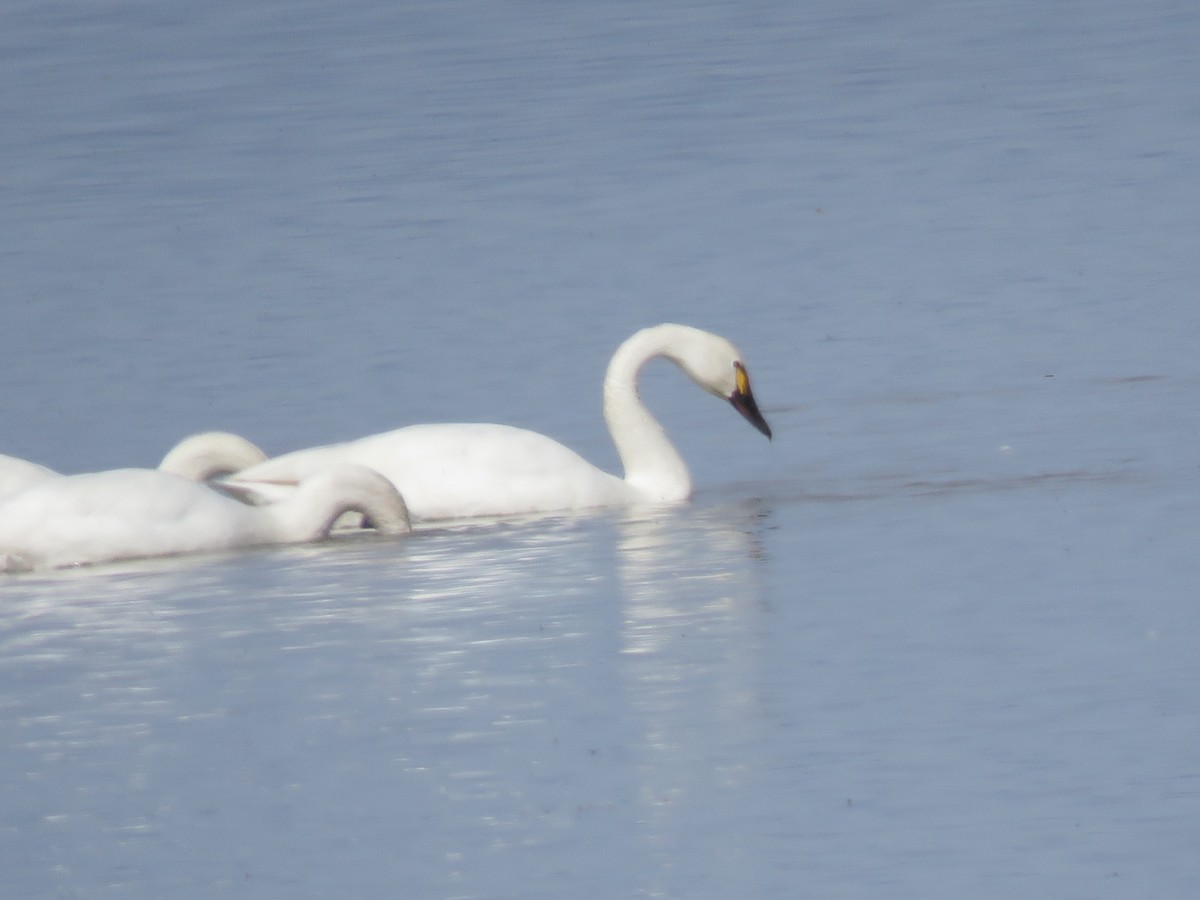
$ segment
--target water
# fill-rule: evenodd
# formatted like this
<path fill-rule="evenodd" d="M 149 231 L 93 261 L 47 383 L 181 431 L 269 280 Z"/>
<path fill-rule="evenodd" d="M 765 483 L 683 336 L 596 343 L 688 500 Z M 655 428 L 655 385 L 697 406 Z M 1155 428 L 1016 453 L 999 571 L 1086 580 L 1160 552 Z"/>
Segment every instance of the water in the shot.
<path fill-rule="evenodd" d="M 1200 105 L 1199 12 L 1166 3 L 877 4 L 289 3 L 181 5 L 9 3 L 0 37 L 5 182 L 0 227 L 5 280 L 0 450 L 70 471 L 155 462 L 180 436 L 209 427 L 236 430 L 274 452 L 421 421 L 499 420 L 547 431 L 607 468 L 618 465 L 599 416 L 600 374 L 615 344 L 641 325 L 675 319 L 724 333 L 741 347 L 776 438 L 771 444 L 663 365 L 646 372 L 645 393 L 690 462 L 699 493 L 689 507 L 656 515 L 611 513 L 429 531 L 402 542 L 365 540 L 8 579 L 0 587 L 0 890 L 5 896 L 576 896 L 1067 897 L 1192 896 L 1200 886 L 1200 740 L 1197 445 Z"/>

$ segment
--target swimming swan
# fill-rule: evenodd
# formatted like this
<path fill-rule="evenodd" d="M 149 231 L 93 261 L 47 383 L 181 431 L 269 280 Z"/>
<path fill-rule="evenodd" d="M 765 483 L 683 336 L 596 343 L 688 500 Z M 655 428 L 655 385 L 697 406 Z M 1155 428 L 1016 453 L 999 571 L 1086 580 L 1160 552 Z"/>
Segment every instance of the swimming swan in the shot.
<path fill-rule="evenodd" d="M 167 472 L 149 469 L 125 469 L 53 478 L 34 485 L 0 503 L 0 571 L 22 571 L 272 544 L 314 541 L 327 536 L 334 521 L 347 510 L 363 513 L 380 533 L 401 534 L 411 530 L 404 501 L 389 480 L 362 466 L 347 464 L 319 473 L 301 483 L 290 497 L 268 505 L 249 506 L 210 487 Z"/>
<path fill-rule="evenodd" d="M 213 431 L 194 434 L 184 439 L 168 452 L 158 466 L 159 470 L 176 474 L 194 481 L 205 481 L 221 475 L 229 475 L 267 459 L 266 454 L 254 444 L 238 435 L 226 432 Z M 0 454 L 0 498 L 6 497 L 32 485 L 50 478 L 61 477 L 61 473 L 47 467 L 19 458 Z"/>
<path fill-rule="evenodd" d="M 620 345 L 609 364 L 603 387 L 604 414 L 626 474 L 623 479 L 600 470 L 563 445 L 539 433 L 498 424 L 437 424 L 412 426 L 348 442 L 289 453 L 239 472 L 234 483 L 293 484 L 336 462 L 355 462 L 370 466 L 390 478 L 404 496 L 414 519 L 439 519 L 532 513 L 648 502 L 680 502 L 690 497 L 692 489 L 688 468 L 662 428 L 639 398 L 636 380 L 645 363 L 661 356 L 673 361 L 701 388 L 728 401 L 768 439 L 772 431 L 758 409 L 740 352 L 725 338 L 685 325 L 664 324 L 640 330 Z"/>

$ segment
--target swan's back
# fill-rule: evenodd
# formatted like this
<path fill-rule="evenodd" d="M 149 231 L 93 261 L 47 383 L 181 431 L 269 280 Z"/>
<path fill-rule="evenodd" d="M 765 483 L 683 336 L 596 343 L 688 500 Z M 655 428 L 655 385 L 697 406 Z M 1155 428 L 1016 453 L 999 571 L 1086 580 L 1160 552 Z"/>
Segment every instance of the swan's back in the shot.
<path fill-rule="evenodd" d="M 295 484 L 332 465 L 348 461 L 373 468 L 393 482 L 402 494 L 414 519 L 439 519 L 507 515 L 610 505 L 634 500 L 636 493 L 622 480 L 596 468 L 573 451 L 549 437 L 528 430 L 497 424 L 468 423 L 415 425 L 355 441 L 287 453 L 240 472 L 235 480 Z"/>
<path fill-rule="evenodd" d="M 36 484 L 0 503 L 0 556 L 8 556 L 10 568 L 51 568 L 102 561 L 175 554 L 256 543 L 270 538 L 263 528 L 268 524 L 259 512 L 208 487 L 169 473 L 144 469 L 125 469 L 53 478 Z"/>
<path fill-rule="evenodd" d="M 0 454 L 0 499 L 46 479 L 59 477 L 57 472 L 44 466 L 16 457 Z"/>

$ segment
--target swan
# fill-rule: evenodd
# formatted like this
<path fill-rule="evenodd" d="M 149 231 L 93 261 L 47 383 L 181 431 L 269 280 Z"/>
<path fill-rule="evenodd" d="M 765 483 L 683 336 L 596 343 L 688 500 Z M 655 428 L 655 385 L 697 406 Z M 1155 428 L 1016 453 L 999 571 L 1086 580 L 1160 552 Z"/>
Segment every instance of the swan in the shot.
<path fill-rule="evenodd" d="M 56 568 L 138 558 L 230 549 L 268 544 L 310 542 L 327 536 L 334 521 L 347 510 L 363 513 L 380 533 L 401 534 L 411 530 L 405 502 L 388 479 L 363 466 L 344 464 L 307 478 L 288 498 L 263 506 L 247 505 L 211 487 L 169 472 L 152 469 L 122 469 L 50 478 L 0 502 L 0 572 Z"/>
<path fill-rule="evenodd" d="M 340 461 L 368 465 L 390 478 L 404 496 L 414 519 L 429 520 L 536 513 L 644 503 L 678 503 L 691 497 L 692 485 L 687 465 L 638 395 L 637 378 L 647 361 L 661 357 L 671 360 L 705 391 L 725 399 L 756 428 L 770 439 L 772 431 L 758 408 L 740 352 L 723 337 L 681 324 L 662 324 L 638 331 L 620 345 L 610 361 L 603 385 L 603 408 L 607 424 L 624 468 L 624 478 L 604 472 L 555 440 L 536 432 L 498 424 L 437 424 L 415 425 L 353 441 L 292 452 L 240 471 L 232 480 L 236 484 L 290 485 Z"/>

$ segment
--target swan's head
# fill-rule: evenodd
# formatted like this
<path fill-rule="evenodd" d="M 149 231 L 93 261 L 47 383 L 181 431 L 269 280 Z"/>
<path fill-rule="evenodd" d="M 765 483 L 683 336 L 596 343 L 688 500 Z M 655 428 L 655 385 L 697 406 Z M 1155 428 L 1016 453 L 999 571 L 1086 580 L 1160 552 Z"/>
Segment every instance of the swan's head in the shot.
<path fill-rule="evenodd" d="M 686 329 L 676 359 L 680 366 L 700 387 L 713 394 L 728 400 L 738 412 L 758 430 L 770 439 L 772 435 L 771 429 L 759 409 L 751 388 L 749 375 L 739 352 L 729 341 L 716 335 L 696 329 Z"/>

